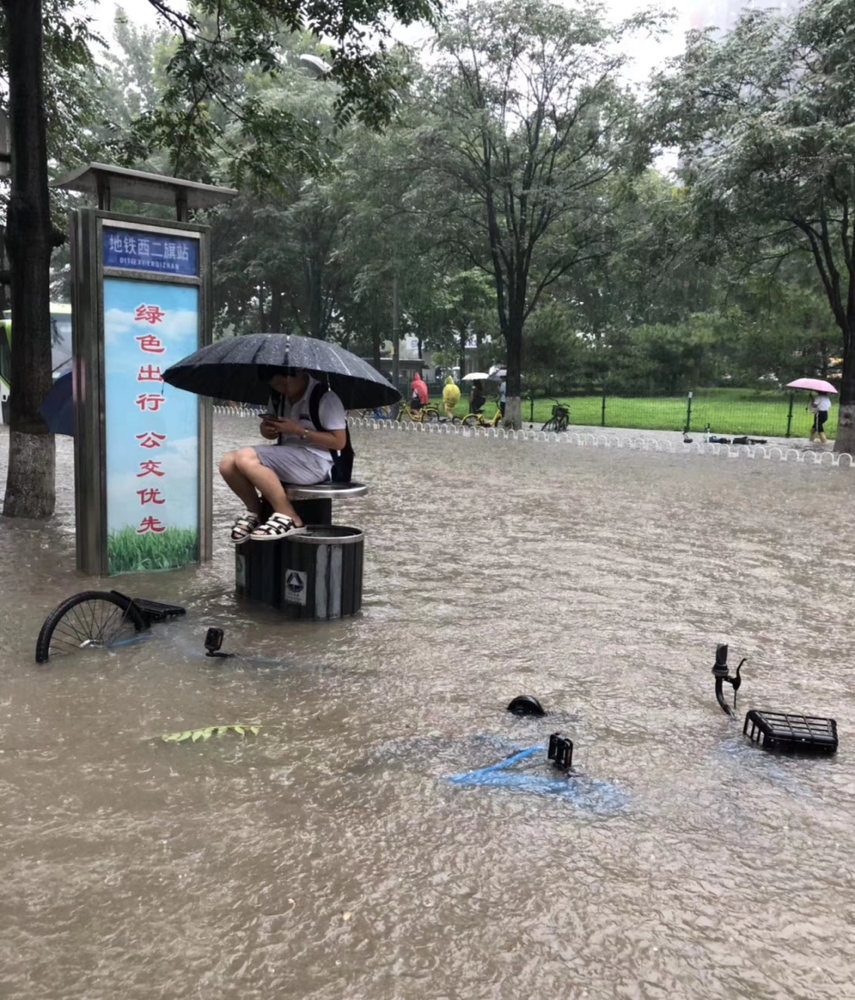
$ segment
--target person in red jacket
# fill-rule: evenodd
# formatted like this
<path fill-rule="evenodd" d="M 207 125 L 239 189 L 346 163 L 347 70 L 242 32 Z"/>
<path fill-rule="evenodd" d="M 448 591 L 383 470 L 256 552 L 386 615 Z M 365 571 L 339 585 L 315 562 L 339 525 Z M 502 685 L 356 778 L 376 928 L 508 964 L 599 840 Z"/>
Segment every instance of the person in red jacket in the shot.
<path fill-rule="evenodd" d="M 416 372 L 411 385 L 411 409 L 416 412 L 429 402 L 429 391 L 419 372 Z"/>

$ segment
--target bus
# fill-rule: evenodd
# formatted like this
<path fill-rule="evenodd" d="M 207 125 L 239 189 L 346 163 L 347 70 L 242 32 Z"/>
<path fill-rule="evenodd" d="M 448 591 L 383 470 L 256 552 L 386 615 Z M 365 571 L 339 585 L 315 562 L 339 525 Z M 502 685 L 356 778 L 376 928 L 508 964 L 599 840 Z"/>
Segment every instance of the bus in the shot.
<path fill-rule="evenodd" d="M 50 303 L 50 310 L 52 357 L 51 365 L 54 379 L 71 369 L 72 353 L 72 312 L 70 304 Z M 0 320 L 0 379 L 8 386 L 10 382 L 12 326 L 11 311 L 5 311 Z"/>

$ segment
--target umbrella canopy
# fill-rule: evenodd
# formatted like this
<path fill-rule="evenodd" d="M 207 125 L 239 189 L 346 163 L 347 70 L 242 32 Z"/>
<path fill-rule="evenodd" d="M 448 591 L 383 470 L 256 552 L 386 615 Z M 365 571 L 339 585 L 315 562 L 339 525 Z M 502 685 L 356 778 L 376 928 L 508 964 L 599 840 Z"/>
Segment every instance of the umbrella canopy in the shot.
<path fill-rule="evenodd" d="M 74 416 L 72 374 L 70 371 L 57 378 L 38 411 L 45 421 L 51 433 L 74 436 Z"/>
<path fill-rule="evenodd" d="M 400 393 L 370 364 L 348 351 L 329 342 L 295 335 L 267 333 L 233 337 L 203 348 L 173 365 L 162 374 L 167 383 L 193 393 L 223 399 L 259 404 L 266 404 L 270 396 L 269 378 L 290 368 L 303 369 L 331 388 L 338 395 L 346 409 L 374 408 L 391 404 L 400 399 Z"/>
<path fill-rule="evenodd" d="M 787 387 L 792 388 L 809 390 L 826 393 L 832 393 L 837 394 L 837 390 L 833 385 L 826 381 L 813 378 L 801 378 L 787 384 Z"/>
<path fill-rule="evenodd" d="M 467 374 L 462 377 L 461 381 L 477 381 L 486 380 L 490 377 L 488 373 L 478 372 L 472 372 Z"/>

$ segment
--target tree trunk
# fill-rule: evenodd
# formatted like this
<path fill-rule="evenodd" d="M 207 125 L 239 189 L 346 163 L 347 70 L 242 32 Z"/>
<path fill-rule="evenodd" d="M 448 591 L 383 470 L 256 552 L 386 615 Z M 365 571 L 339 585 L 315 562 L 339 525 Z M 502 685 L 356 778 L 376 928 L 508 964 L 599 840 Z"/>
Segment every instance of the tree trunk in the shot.
<path fill-rule="evenodd" d="M 282 332 L 282 294 L 279 285 L 271 281 L 270 332 Z"/>
<path fill-rule="evenodd" d="M 828 380 L 828 371 L 830 360 L 830 356 L 827 343 L 825 339 L 821 338 L 819 342 L 820 360 L 820 377 L 824 380 Z"/>
<path fill-rule="evenodd" d="M 319 265 L 312 268 L 309 287 L 310 303 L 309 336 L 319 339 L 325 339 L 326 332 L 323 315 L 323 267 Z"/>
<path fill-rule="evenodd" d="M 521 406 L 521 388 L 523 317 L 522 309 L 511 306 L 508 317 L 508 325 L 505 331 L 506 356 L 506 408 L 503 426 L 518 429 L 522 427 Z"/>
<path fill-rule="evenodd" d="M 461 324 L 461 327 L 459 331 L 459 359 L 460 377 L 462 378 L 466 373 L 466 356 L 465 352 L 468 332 L 468 325 Z"/>
<path fill-rule="evenodd" d="M 0 226 L 0 270 L 7 270 L 6 235 L 6 231 L 5 226 Z M 8 302 L 8 285 L 4 282 L 0 281 L 0 316 L 11 306 Z"/>
<path fill-rule="evenodd" d="M 849 454 L 855 456 L 855 315 L 849 315 L 848 320 L 848 330 L 844 335 L 844 361 L 839 401 L 838 428 L 834 448 L 836 452 Z"/>
<path fill-rule="evenodd" d="M 38 411 L 52 384 L 50 316 L 50 264 L 53 242 L 47 172 L 46 123 L 42 76 L 43 55 L 42 0 L 2 0 L 7 30 L 12 159 L 11 191 L 7 214 L 6 240 L 12 279 L 12 326 L 9 461 L 3 514 L 11 517 L 48 518 L 55 509 L 55 443 Z"/>
<path fill-rule="evenodd" d="M 382 328 L 378 322 L 376 312 L 372 312 L 371 329 L 372 363 L 377 371 L 381 371 Z"/>

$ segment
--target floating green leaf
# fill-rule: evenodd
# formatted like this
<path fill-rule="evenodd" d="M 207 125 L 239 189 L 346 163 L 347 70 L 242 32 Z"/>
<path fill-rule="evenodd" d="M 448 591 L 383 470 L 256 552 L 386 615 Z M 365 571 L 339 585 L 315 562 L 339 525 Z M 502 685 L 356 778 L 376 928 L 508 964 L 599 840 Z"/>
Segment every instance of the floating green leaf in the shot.
<path fill-rule="evenodd" d="M 257 725 L 250 726 L 235 724 L 233 725 L 221 725 L 211 726 L 176 733 L 164 734 L 160 737 L 163 742 L 172 742 L 176 743 L 190 741 L 195 742 L 208 740 L 214 735 L 220 737 L 231 731 L 244 737 L 248 731 L 257 736 L 261 727 Z"/>

